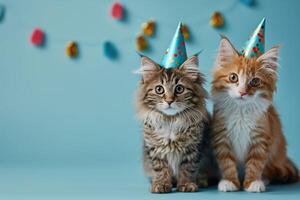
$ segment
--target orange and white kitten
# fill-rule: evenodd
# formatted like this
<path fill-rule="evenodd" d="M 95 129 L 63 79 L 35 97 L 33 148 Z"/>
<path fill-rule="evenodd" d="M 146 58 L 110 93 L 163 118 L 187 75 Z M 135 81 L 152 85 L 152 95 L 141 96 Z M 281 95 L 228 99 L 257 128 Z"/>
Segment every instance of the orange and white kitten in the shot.
<path fill-rule="evenodd" d="M 243 189 L 249 192 L 262 192 L 266 190 L 266 184 L 272 181 L 284 183 L 289 183 L 298 181 L 299 177 L 298 170 L 291 160 L 287 157 L 286 146 L 286 142 L 283 134 L 279 117 L 272 101 L 276 88 L 279 46 L 275 46 L 265 53 L 256 58 L 247 58 L 237 52 L 228 39 L 223 37 L 220 42 L 219 52 L 217 57 L 215 69 L 213 73 L 212 90 L 212 96 L 214 104 L 213 129 L 213 147 L 219 167 L 222 178 L 219 182 L 218 189 L 223 192 L 240 190 L 240 180 L 243 180 Z"/>

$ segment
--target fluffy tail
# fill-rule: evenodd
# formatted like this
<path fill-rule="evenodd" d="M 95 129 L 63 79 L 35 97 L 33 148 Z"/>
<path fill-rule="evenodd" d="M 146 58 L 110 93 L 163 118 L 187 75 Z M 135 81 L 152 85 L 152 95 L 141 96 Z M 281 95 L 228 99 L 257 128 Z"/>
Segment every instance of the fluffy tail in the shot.
<path fill-rule="evenodd" d="M 298 169 L 294 163 L 289 159 L 287 158 L 286 162 L 279 168 L 276 174 L 277 175 L 276 179 L 278 182 L 285 183 L 294 183 L 299 181 L 299 173 Z"/>

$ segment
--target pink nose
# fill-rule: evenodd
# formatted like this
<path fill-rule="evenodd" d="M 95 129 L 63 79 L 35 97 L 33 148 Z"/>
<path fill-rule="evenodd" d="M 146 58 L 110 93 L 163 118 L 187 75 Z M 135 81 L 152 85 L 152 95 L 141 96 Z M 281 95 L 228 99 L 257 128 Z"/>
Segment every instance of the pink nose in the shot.
<path fill-rule="evenodd" d="M 248 94 L 245 92 L 240 92 L 242 91 L 239 92 L 241 96 L 242 97 Z"/>

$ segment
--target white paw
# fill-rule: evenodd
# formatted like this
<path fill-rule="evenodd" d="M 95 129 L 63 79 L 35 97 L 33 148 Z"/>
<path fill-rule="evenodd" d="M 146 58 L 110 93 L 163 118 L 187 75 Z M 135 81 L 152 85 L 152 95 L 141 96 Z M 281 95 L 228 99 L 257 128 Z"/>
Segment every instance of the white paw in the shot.
<path fill-rule="evenodd" d="M 218 190 L 224 192 L 237 191 L 238 189 L 234 184 L 234 183 L 228 180 L 221 180 L 218 185 Z"/>
<path fill-rule="evenodd" d="M 247 192 L 262 192 L 266 191 L 266 187 L 263 181 L 259 180 L 258 180 L 251 182 L 251 183 L 249 187 L 245 189 Z"/>

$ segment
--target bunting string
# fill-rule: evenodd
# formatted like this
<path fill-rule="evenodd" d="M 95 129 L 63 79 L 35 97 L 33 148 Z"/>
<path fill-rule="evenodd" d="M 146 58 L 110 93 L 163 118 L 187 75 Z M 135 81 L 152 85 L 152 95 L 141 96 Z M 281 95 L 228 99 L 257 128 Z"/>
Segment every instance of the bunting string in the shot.
<path fill-rule="evenodd" d="M 119 35 L 114 37 L 108 36 L 104 39 L 91 40 L 84 38 L 71 38 L 63 37 L 51 30 L 41 28 L 46 26 L 42 24 L 38 24 L 34 26 L 16 13 L 15 14 L 13 9 L 7 10 L 4 4 L 0 3 L 0 25 L 6 21 L 4 19 L 7 12 L 11 12 L 10 17 L 13 17 L 15 21 L 21 29 L 31 33 L 29 41 L 36 46 L 42 46 L 48 42 L 60 44 L 65 44 L 65 54 L 71 58 L 77 57 L 80 46 L 85 46 L 95 48 L 100 48 L 102 45 L 103 51 L 103 55 L 111 59 L 116 59 L 118 54 L 118 45 L 122 45 L 123 43 L 134 42 L 132 39 L 136 36 L 136 40 L 135 42 L 137 51 L 143 51 L 147 50 L 149 43 L 148 38 L 153 36 L 155 33 L 156 23 L 160 23 L 162 27 L 174 28 L 174 24 L 164 19 L 155 20 L 150 18 L 150 19 L 142 24 L 140 32 L 120 37 Z M 182 29 L 185 40 L 189 40 L 189 26 L 194 27 L 208 26 L 210 24 L 212 27 L 217 28 L 222 27 L 224 23 L 224 19 L 223 15 L 234 11 L 239 3 L 241 2 L 249 6 L 253 5 L 253 0 L 234 0 L 225 8 L 217 10 L 211 16 L 197 20 L 192 20 L 187 24 L 183 22 L 184 24 Z M 116 2 L 111 4 L 110 11 L 111 18 L 125 24 L 126 26 L 126 20 L 122 21 L 125 15 L 129 15 L 133 18 L 140 19 L 146 19 L 147 17 L 129 8 L 125 8 L 122 3 Z"/>

